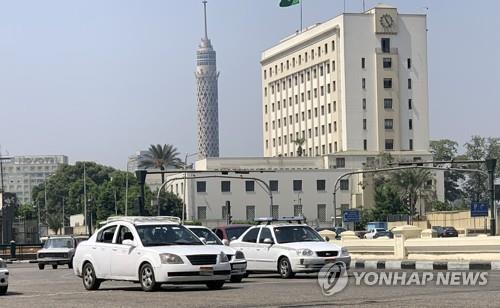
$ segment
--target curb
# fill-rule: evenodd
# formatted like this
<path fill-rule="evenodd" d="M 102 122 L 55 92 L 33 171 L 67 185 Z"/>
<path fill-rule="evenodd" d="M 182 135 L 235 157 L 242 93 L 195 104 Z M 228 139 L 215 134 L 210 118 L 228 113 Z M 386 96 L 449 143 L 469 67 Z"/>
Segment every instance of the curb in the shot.
<path fill-rule="evenodd" d="M 422 261 L 400 260 L 352 260 L 350 268 L 353 269 L 366 269 L 373 270 L 377 269 L 400 270 L 456 270 L 454 271 L 467 270 L 496 271 L 500 270 L 500 261 Z"/>
<path fill-rule="evenodd" d="M 34 263 L 38 263 L 37 260 L 6 260 L 5 262 L 8 264 L 21 264 Z"/>

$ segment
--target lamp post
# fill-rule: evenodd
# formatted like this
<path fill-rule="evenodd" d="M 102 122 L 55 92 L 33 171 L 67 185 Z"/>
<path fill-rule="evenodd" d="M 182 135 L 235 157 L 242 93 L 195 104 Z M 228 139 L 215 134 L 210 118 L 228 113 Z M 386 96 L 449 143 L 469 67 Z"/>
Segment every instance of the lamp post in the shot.
<path fill-rule="evenodd" d="M 198 154 L 198 152 L 190 154 L 186 153 L 184 163 L 184 176 L 183 183 L 184 181 L 183 187 L 184 185 L 183 194 L 182 214 L 181 220 L 183 224 L 185 219 L 186 205 L 186 200 L 187 180 L 187 174 L 186 170 L 187 166 L 187 162 L 188 158 L 194 156 Z"/>

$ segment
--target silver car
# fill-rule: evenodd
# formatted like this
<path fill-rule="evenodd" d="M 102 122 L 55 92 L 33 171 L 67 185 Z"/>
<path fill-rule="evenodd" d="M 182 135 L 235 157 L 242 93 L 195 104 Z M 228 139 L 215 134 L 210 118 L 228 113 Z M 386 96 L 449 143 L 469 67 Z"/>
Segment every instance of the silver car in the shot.
<path fill-rule="evenodd" d="M 42 270 L 45 268 L 45 265 L 51 265 L 53 269 L 57 269 L 58 265 L 68 265 L 69 268 L 72 268 L 73 264 L 73 258 L 77 245 L 82 241 L 86 239 L 85 237 L 63 236 L 56 236 L 52 237 L 49 237 L 45 243 L 42 249 L 37 252 L 37 260 L 39 269 Z"/>

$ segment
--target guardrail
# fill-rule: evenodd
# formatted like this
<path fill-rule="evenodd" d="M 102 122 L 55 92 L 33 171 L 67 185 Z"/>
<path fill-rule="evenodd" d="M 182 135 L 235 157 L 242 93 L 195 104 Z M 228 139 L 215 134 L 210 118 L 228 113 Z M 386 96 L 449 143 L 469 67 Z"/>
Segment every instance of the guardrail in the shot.
<path fill-rule="evenodd" d="M 19 244 L 14 243 L 10 244 L 0 244 L 0 258 L 14 260 L 32 260 L 36 259 L 37 251 L 42 248 L 43 244 Z"/>

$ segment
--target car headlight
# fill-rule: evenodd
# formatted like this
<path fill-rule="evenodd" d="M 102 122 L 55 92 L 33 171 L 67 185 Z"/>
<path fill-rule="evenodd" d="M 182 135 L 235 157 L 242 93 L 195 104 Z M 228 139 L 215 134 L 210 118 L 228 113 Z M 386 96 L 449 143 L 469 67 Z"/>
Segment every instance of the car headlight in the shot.
<path fill-rule="evenodd" d="M 167 253 L 163 253 L 165 254 L 160 254 L 161 263 L 164 264 L 184 264 L 183 260 L 178 255 Z"/>
<path fill-rule="evenodd" d="M 224 252 L 221 252 L 219 256 L 219 261 L 220 263 L 224 263 L 229 262 L 229 260 L 227 256 Z"/>
<path fill-rule="evenodd" d="M 297 251 L 297 255 L 300 256 L 313 256 L 314 254 L 315 253 L 311 250 L 309 249 L 300 249 L 298 250 Z"/>
<path fill-rule="evenodd" d="M 343 247 L 341 249 L 341 256 L 348 256 L 349 254 L 349 252 L 347 248 Z"/>
<path fill-rule="evenodd" d="M 240 251 L 236 251 L 235 258 L 238 259 L 245 259 L 244 253 Z"/>

